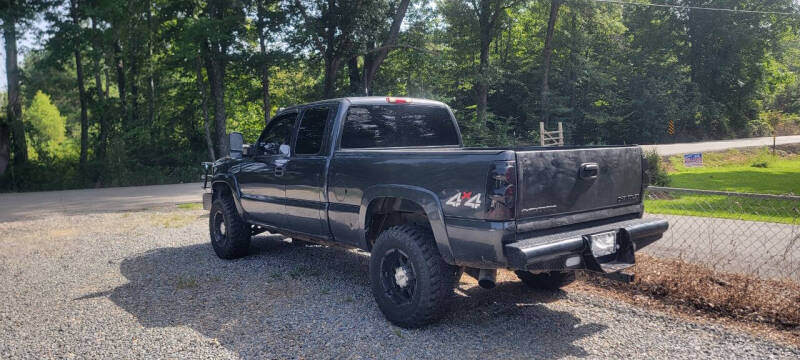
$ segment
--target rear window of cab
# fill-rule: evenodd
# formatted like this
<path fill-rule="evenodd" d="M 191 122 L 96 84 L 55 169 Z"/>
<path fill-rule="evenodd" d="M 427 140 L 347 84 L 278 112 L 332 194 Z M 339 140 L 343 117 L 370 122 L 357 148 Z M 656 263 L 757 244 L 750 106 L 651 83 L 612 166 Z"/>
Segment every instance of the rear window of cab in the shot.
<path fill-rule="evenodd" d="M 407 104 L 388 104 L 384 105 L 354 105 L 349 108 L 344 122 L 341 147 L 347 149 L 366 148 L 434 146 L 459 145 L 458 133 L 449 111 L 444 107 L 438 106 Z"/>

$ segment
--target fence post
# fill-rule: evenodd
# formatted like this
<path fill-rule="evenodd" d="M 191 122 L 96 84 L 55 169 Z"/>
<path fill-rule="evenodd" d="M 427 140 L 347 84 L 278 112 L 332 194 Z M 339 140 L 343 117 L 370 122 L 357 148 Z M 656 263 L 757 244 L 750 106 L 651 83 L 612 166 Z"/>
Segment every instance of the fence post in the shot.
<path fill-rule="evenodd" d="M 545 146 L 545 135 L 544 122 L 540 122 L 540 144 L 541 146 Z"/>
<path fill-rule="evenodd" d="M 564 136 L 562 122 L 558 122 L 559 141 L 559 145 L 562 146 L 564 145 Z"/>

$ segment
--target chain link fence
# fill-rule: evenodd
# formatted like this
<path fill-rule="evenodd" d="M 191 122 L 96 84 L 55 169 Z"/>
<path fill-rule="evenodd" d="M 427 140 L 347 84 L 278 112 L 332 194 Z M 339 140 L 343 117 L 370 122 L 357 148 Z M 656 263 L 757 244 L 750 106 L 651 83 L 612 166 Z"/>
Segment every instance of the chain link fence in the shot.
<path fill-rule="evenodd" d="M 780 279 L 800 282 L 800 196 L 789 196 L 752 194 L 656 187 L 650 187 L 647 191 L 645 202 L 646 216 L 665 218 L 670 222 L 670 228 L 661 240 L 647 247 L 644 251 L 655 256 L 680 259 L 690 262 L 704 264 L 718 271 L 750 274 L 769 279 Z"/>

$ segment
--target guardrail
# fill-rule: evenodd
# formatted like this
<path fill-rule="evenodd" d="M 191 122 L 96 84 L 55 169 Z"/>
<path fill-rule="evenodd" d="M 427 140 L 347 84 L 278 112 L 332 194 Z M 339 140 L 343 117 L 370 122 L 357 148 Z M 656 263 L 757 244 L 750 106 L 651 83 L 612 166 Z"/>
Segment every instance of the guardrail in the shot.
<path fill-rule="evenodd" d="M 659 187 L 649 187 L 646 194 L 645 205 L 647 216 L 666 218 L 670 223 L 670 228 L 663 239 L 646 248 L 645 252 L 662 257 L 671 257 L 706 265 L 720 271 L 751 274 L 764 278 L 783 279 L 800 282 L 800 196 L 756 194 Z"/>

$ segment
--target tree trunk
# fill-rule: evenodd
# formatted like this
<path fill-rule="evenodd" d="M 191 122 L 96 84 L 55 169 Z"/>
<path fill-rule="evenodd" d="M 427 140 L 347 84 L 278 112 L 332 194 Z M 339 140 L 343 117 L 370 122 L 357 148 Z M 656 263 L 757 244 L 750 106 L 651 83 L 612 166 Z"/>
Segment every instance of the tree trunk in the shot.
<path fill-rule="evenodd" d="M 259 49 L 261 56 L 260 72 L 261 78 L 261 92 L 263 105 L 264 119 L 265 124 L 268 122 L 271 116 L 271 107 L 269 85 L 270 78 L 269 69 L 269 65 L 267 61 L 266 40 L 263 31 L 264 31 L 263 26 L 264 21 L 263 16 L 263 9 L 259 6 L 259 28 L 257 29 L 259 41 Z"/>
<path fill-rule="evenodd" d="M 393 19 L 388 36 L 378 51 L 369 54 L 365 57 L 364 70 L 364 94 L 369 96 L 372 91 L 372 83 L 378 70 L 390 51 L 391 47 L 395 45 L 399 36 L 399 32 L 403 21 L 406 15 L 410 0 L 401 0 L 395 13 Z M 365 59 L 369 57 L 369 62 Z"/>
<path fill-rule="evenodd" d="M 217 139 L 217 154 L 221 157 L 229 153 L 228 137 L 226 127 L 226 114 L 224 98 L 224 63 L 222 57 L 224 56 L 223 51 L 218 44 L 207 41 L 205 43 L 206 52 L 204 51 L 205 60 L 212 98 L 214 102 L 214 121 L 215 135 Z"/>
<path fill-rule="evenodd" d="M 270 79 L 269 68 L 269 64 L 267 60 L 267 52 L 266 37 L 264 33 L 266 24 L 266 11 L 263 2 L 259 1 L 257 6 L 257 12 L 256 31 L 258 32 L 259 50 L 261 57 L 260 65 L 261 91 L 263 107 L 264 119 L 265 124 L 268 123 L 271 116 L 271 106 L 269 86 Z"/>
<path fill-rule="evenodd" d="M 100 54 L 101 46 L 100 42 L 95 38 L 94 44 L 95 50 L 95 66 L 94 77 L 99 109 L 97 116 L 99 125 L 99 139 L 95 153 L 96 158 L 101 165 L 105 165 L 105 157 L 107 145 L 108 133 L 108 120 L 106 117 L 107 112 L 106 110 L 105 93 L 103 89 L 102 75 L 103 71 Z M 94 30 L 97 31 L 96 21 L 93 18 L 92 25 Z"/>
<path fill-rule="evenodd" d="M 489 51 L 491 40 L 492 24 L 490 20 L 491 16 L 491 0 L 481 0 L 480 5 L 479 18 L 480 36 L 480 49 L 479 66 L 475 88 L 476 92 L 477 112 L 477 118 L 479 126 L 482 127 L 485 125 L 487 118 L 488 77 L 489 58 Z"/>
<path fill-rule="evenodd" d="M 125 125 L 127 118 L 127 99 L 126 78 L 124 64 L 122 56 L 122 51 L 120 39 L 117 39 L 114 44 L 114 54 L 118 88 L 120 105 L 120 112 L 121 118 L 119 122 L 123 124 L 123 128 L 125 128 L 124 123 Z"/>
<path fill-rule="evenodd" d="M 563 0 L 551 0 L 551 5 L 543 53 L 543 75 L 541 96 L 542 114 L 542 121 L 546 123 L 549 121 L 550 114 L 549 103 L 549 73 L 551 64 L 552 48 L 552 40 L 556 23 L 559 8 Z"/>
<path fill-rule="evenodd" d="M 5 42 L 6 62 L 6 71 L 8 91 L 7 117 L 10 128 L 14 159 L 14 165 L 20 165 L 26 163 L 28 159 L 26 138 L 24 125 L 22 117 L 20 95 L 20 86 L 19 71 L 17 61 L 17 39 L 15 19 L 7 17 L 3 18 L 3 30 Z"/>
<path fill-rule="evenodd" d="M 0 177 L 4 174 L 8 166 L 10 158 L 10 152 L 9 154 L 10 146 L 10 136 L 8 126 L 4 123 L 0 123 Z"/>
<path fill-rule="evenodd" d="M 81 131 L 80 138 L 80 158 L 79 162 L 82 169 L 85 165 L 87 160 L 88 146 L 88 116 L 86 95 L 82 63 L 82 57 L 80 49 L 75 49 L 74 54 L 76 64 L 77 82 L 79 95 L 80 109 L 80 127 Z"/>
<path fill-rule="evenodd" d="M 202 68 L 202 63 L 199 56 L 196 60 L 196 80 L 201 101 L 201 107 L 204 123 L 204 128 L 206 143 L 210 158 L 210 161 L 215 161 L 216 159 L 210 128 L 211 124 L 209 117 L 209 113 L 205 83 L 203 79 Z"/>
<path fill-rule="evenodd" d="M 338 69 L 340 61 L 341 61 L 339 57 L 331 55 L 326 55 L 324 62 L 324 86 L 323 90 L 324 98 L 329 99 L 334 96 L 336 79 Z"/>
<path fill-rule="evenodd" d="M 148 90 L 148 114 L 149 124 L 153 124 L 155 121 L 155 106 L 156 98 L 154 81 L 153 50 L 153 32 L 152 7 L 153 1 L 148 1 L 147 19 L 148 27 L 148 40 L 147 44 L 148 58 L 148 77 L 147 82 Z"/>
<path fill-rule="evenodd" d="M 358 68 L 358 57 L 353 55 L 348 61 L 348 65 L 349 81 L 350 89 L 349 91 L 351 95 L 358 95 L 363 93 L 361 87 L 362 83 L 361 79 L 361 75 Z"/>
<path fill-rule="evenodd" d="M 130 110 L 129 115 L 132 127 L 139 126 L 139 111 L 138 107 L 139 93 L 138 94 L 139 88 L 138 82 L 139 76 L 140 66 L 137 55 L 139 47 L 137 38 L 134 35 L 129 51 L 129 71 L 128 78 L 131 95 L 129 99 Z"/>

